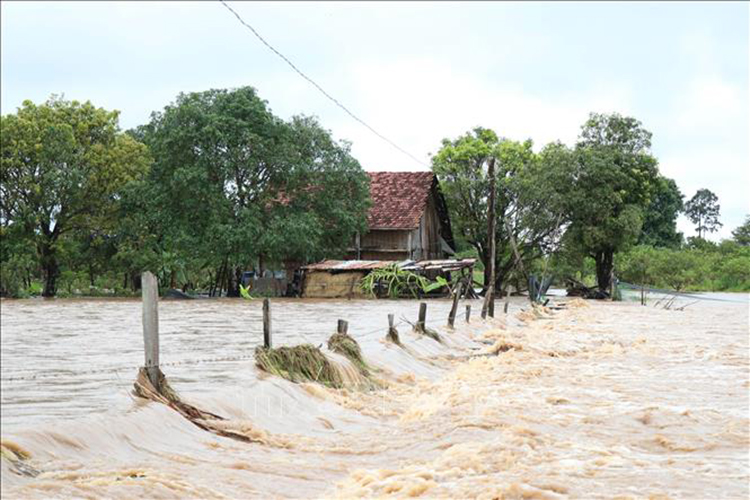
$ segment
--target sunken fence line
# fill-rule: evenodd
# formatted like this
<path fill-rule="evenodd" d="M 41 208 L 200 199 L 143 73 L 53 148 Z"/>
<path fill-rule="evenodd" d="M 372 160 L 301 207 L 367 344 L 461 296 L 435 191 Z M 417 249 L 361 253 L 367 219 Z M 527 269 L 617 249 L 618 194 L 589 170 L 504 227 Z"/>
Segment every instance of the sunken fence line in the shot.
<path fill-rule="evenodd" d="M 159 387 L 160 372 L 159 353 L 158 291 L 158 283 L 156 277 L 150 272 L 143 272 L 142 277 L 142 300 L 144 351 L 144 367 L 150 381 L 155 387 Z M 399 343 L 395 327 L 402 324 L 411 324 L 416 332 L 422 333 L 437 339 L 437 334 L 428 328 L 427 315 L 427 305 L 424 301 L 419 306 L 418 321 L 413 324 L 404 319 L 394 326 L 394 314 L 388 314 L 388 323 L 387 338 L 395 339 L 395 343 Z M 263 301 L 263 347 L 270 350 L 273 345 L 272 311 L 270 299 L 266 297 Z M 459 281 L 452 292 L 453 300 L 447 322 L 448 329 L 453 329 L 461 295 L 463 283 Z M 348 321 L 339 318 L 337 324 L 337 334 L 348 334 Z M 465 322 L 469 324 L 471 315 L 471 305 L 466 305 L 465 314 Z M 232 361 L 238 358 L 249 359 L 252 355 L 237 357 L 232 357 Z M 382 331 L 379 329 L 362 335 L 366 335 Z M 490 316 L 494 317 L 494 310 L 490 309 Z M 507 298 L 504 310 L 508 311 Z"/>
<path fill-rule="evenodd" d="M 144 366 L 125 365 L 93 368 L 85 370 L 65 370 L 52 373 L 33 373 L 6 377 L 2 377 L 2 382 L 11 382 L 64 377 L 74 374 L 83 375 L 124 372 L 136 368 L 145 368 L 150 381 L 158 380 L 160 367 L 243 361 L 256 358 L 254 354 L 247 354 L 198 358 L 166 362 L 161 362 L 160 355 L 158 306 L 159 299 L 157 278 L 151 273 L 146 271 L 142 275 L 142 315 L 144 350 Z M 419 305 L 418 320 L 414 323 L 405 318 L 395 321 L 394 314 L 387 314 L 388 325 L 386 338 L 399 345 L 397 327 L 409 325 L 417 332 L 430 334 L 430 327 L 445 323 L 441 320 L 427 321 L 427 304 L 422 301 Z M 265 298 L 262 305 L 263 347 L 273 348 L 272 312 L 270 299 Z M 464 284 L 459 281 L 452 293 L 452 304 L 447 320 L 447 327 L 451 329 L 455 328 L 455 323 Z M 336 333 L 348 334 L 348 322 L 340 318 L 337 322 Z M 471 323 L 472 305 L 465 305 L 464 322 Z M 382 327 L 358 335 L 362 337 L 384 332 Z M 508 312 L 507 297 L 503 311 Z"/>

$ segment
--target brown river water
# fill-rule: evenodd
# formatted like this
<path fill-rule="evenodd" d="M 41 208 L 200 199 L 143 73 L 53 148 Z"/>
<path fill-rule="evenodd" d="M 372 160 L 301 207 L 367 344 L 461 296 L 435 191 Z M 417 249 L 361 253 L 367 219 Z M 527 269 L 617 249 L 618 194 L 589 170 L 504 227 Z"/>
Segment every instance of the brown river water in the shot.
<path fill-rule="evenodd" d="M 635 304 L 556 299 L 565 309 L 533 311 L 522 298 L 513 298 L 507 317 L 498 303 L 498 318 L 484 323 L 477 317 L 480 301 L 462 302 L 454 331 L 444 327 L 450 304 L 447 300 L 428 300 L 428 324 L 440 333 L 442 343 L 414 332 L 403 320 L 398 327 L 403 347 L 384 341 L 388 313 L 415 322 L 417 301 L 274 300 L 274 345 L 325 344 L 340 318 L 346 320 L 382 390 L 334 389 L 311 383 L 297 384 L 258 372 L 252 358 L 253 348 L 262 342 L 261 301 L 219 300 L 160 302 L 162 369 L 184 400 L 228 419 L 227 424 L 255 437 L 255 444 L 238 441 L 204 431 L 164 405 L 137 399 L 130 394 L 138 366 L 144 361 L 139 300 L 30 300 L 1 302 L 2 408 L 1 419 L 4 450 L 20 450 L 30 457 L 22 463 L 36 476 L 25 475 L 4 458 L 0 466 L 2 498 L 318 498 L 386 497 L 546 499 L 583 498 L 640 498 L 747 499 L 750 494 L 750 384 L 748 295 L 721 295 L 730 301 L 700 301 L 680 311 Z M 463 321 L 464 303 L 472 305 L 472 322 Z M 346 368 L 349 362 L 331 353 L 336 363 Z"/>

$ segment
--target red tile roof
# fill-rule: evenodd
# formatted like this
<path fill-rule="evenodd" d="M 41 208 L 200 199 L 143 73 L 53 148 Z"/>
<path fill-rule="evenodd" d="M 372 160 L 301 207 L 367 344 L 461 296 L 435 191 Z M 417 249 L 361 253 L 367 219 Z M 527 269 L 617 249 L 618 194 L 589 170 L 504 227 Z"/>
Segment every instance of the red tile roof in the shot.
<path fill-rule="evenodd" d="M 368 214 L 367 221 L 370 229 L 413 229 L 419 226 L 420 218 L 424 212 L 434 177 L 433 172 L 369 172 L 371 184 L 370 191 L 373 204 Z"/>

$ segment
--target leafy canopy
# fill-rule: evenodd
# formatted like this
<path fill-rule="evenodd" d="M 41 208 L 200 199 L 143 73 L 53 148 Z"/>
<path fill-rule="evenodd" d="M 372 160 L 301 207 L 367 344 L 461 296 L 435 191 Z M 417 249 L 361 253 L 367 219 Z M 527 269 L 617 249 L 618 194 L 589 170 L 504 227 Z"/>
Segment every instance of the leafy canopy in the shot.
<path fill-rule="evenodd" d="M 140 242 L 156 248 L 154 253 L 163 257 L 167 249 L 178 255 L 178 262 L 161 262 L 170 266 L 238 268 L 253 265 L 258 257 L 277 263 L 288 259 L 307 261 L 342 252 L 358 231 L 364 229 L 366 211 L 369 205 L 368 178 L 356 160 L 351 157 L 348 143 L 339 143 L 311 117 L 295 117 L 286 122 L 273 115 L 251 86 L 232 90 L 214 90 L 180 95 L 160 113 L 154 113 L 150 123 L 133 132 L 150 146 L 156 159 L 150 178 L 132 198 L 134 206 L 153 206 L 158 220 L 131 220 L 135 237 L 143 239 L 137 228 L 156 230 L 160 236 Z"/>
<path fill-rule="evenodd" d="M 734 241 L 739 244 L 743 246 L 750 246 L 750 215 L 747 215 L 743 224 L 742 224 L 732 231 Z"/>
<path fill-rule="evenodd" d="M 490 129 L 477 128 L 453 140 L 445 139 L 440 150 L 432 159 L 432 170 L 438 177 L 450 211 L 452 224 L 458 234 L 458 241 L 474 247 L 487 270 L 489 259 L 487 211 L 490 183 L 487 173 L 489 159 L 495 159 L 496 205 L 497 226 L 496 233 L 496 266 L 499 285 L 515 265 L 515 257 L 511 249 L 511 236 L 517 240 L 522 259 L 531 259 L 538 256 L 551 241 L 558 228 L 564 223 L 563 205 L 562 201 L 565 185 L 558 182 L 564 175 L 560 173 L 569 165 L 569 154 L 562 145 L 552 145 L 540 155 L 534 153 L 532 141 L 519 142 L 500 138 Z"/>
<path fill-rule="evenodd" d="M 657 161 L 650 153 L 651 133 L 642 127 L 638 120 L 616 114 L 602 114 L 592 113 L 582 128 L 579 140 L 576 146 L 576 165 L 570 180 L 573 189 L 567 199 L 568 212 L 571 221 L 566 238 L 596 260 L 598 283 L 600 289 L 607 289 L 610 281 L 614 253 L 635 242 L 640 234 L 644 218 L 644 212 L 648 207 L 658 179 Z"/>
<path fill-rule="evenodd" d="M 703 238 L 707 232 L 714 232 L 724 225 L 719 221 L 720 207 L 717 196 L 711 191 L 707 189 L 700 189 L 696 193 L 685 205 L 685 213 L 688 218 L 696 227 L 698 234 L 698 238 Z"/>
<path fill-rule="evenodd" d="M 638 241 L 639 243 L 658 247 L 679 248 L 682 243 L 683 237 L 682 233 L 678 232 L 676 226 L 677 217 L 683 208 L 683 196 L 673 179 L 659 176 L 656 181 L 649 205 L 645 210 L 642 231 Z"/>
<path fill-rule="evenodd" d="M 0 222 L 5 227 L 15 227 L 8 233 L 24 239 L 36 247 L 40 263 L 45 273 L 45 296 L 54 295 L 59 268 L 57 250 L 58 240 L 65 234 L 75 231 L 86 233 L 96 231 L 105 232 L 111 229 L 123 189 L 130 182 L 143 176 L 148 169 L 151 160 L 146 147 L 130 136 L 120 133 L 118 126 L 118 112 L 97 108 L 89 102 L 82 103 L 53 96 L 40 106 L 26 100 L 15 114 L 2 116 L 0 184 Z"/>

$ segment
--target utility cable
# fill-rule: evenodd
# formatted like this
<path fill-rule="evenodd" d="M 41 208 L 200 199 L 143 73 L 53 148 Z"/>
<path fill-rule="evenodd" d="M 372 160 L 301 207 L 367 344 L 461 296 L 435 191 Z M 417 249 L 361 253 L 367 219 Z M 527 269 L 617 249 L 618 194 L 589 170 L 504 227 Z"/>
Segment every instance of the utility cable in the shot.
<path fill-rule="evenodd" d="M 335 98 L 328 93 L 317 83 L 303 72 L 286 57 L 268 42 L 249 24 L 233 9 L 223 0 L 219 0 L 221 4 L 233 14 L 238 20 L 243 25 L 247 28 L 269 49 L 285 62 L 297 73 L 317 89 L 321 93 L 355 120 L 365 127 L 381 139 L 399 151 L 425 167 L 430 166 L 416 157 L 383 135 L 357 116 Z"/>

